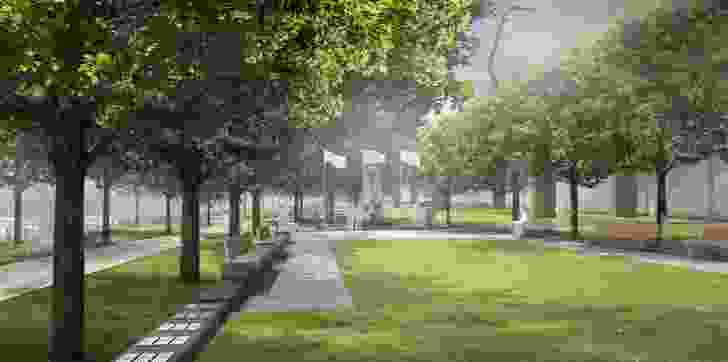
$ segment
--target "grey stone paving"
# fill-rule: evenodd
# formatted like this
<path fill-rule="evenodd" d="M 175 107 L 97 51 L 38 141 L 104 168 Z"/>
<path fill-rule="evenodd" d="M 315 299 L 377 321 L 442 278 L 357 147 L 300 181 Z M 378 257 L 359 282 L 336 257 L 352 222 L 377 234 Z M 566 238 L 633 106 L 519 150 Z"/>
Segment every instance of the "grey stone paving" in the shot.
<path fill-rule="evenodd" d="M 290 257 L 278 267 L 280 272 L 272 286 L 267 293 L 250 298 L 241 308 L 241 312 L 267 312 L 299 310 L 304 311 L 309 311 L 333 309 L 343 307 L 353 307 L 351 295 L 345 286 L 334 255 L 331 241 L 325 238 L 315 238 L 307 232 L 298 232 L 294 243 L 289 247 Z"/>

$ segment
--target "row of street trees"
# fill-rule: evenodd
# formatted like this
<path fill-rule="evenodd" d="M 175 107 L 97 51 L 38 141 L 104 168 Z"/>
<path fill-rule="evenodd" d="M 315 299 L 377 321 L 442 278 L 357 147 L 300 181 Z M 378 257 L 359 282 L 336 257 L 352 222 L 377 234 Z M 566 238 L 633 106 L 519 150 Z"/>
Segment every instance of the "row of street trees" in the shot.
<path fill-rule="evenodd" d="M 505 159 L 526 159 L 533 175 L 550 173 L 556 180 L 570 183 L 572 236 L 578 237 L 578 186 L 595 187 L 610 175 L 643 172 L 655 173 L 658 188 L 657 223 L 661 233 L 667 209 L 665 182 L 668 172 L 679 164 L 696 163 L 717 152 L 725 157 L 726 141 L 726 123 L 723 115 L 726 109 L 725 82 L 728 48 L 724 46 L 726 30 L 724 9 L 710 3 L 697 2 L 683 8 L 659 7 L 632 23 L 619 22 L 591 47 L 573 50 L 555 71 L 541 76 L 541 85 L 536 87 L 533 81 L 512 84 L 498 89 L 497 95 L 471 100 L 462 112 L 441 117 L 432 127 L 419 131 L 418 140 L 424 150 L 422 172 L 444 175 L 492 175 L 499 161 Z M 653 247 L 659 247 L 659 239 Z"/>
<path fill-rule="evenodd" d="M 468 30 L 470 1 L 338 1 L 322 3 L 305 1 L 211 2 L 101 1 L 84 0 L 5 2 L 0 7 L 0 41 L 5 45 L 1 70 L 4 80 L 0 103 L 0 131 L 13 135 L 31 130 L 40 136 L 56 187 L 49 361 L 87 361 L 84 353 L 84 320 L 83 185 L 91 170 L 98 161 L 104 185 L 111 185 L 116 177 L 108 172 L 114 161 L 99 161 L 104 157 L 132 157 L 136 165 L 166 167 L 178 182 L 183 201 L 182 244 L 180 275 L 184 282 L 199 282 L 199 193 L 204 182 L 227 177 L 241 165 L 254 178 L 244 184 L 265 184 L 265 160 L 272 160 L 292 142 L 285 130 L 292 127 L 312 128 L 328 124 L 341 112 L 350 82 L 355 79 L 416 79 L 419 87 L 436 93 L 446 85 L 446 50 L 454 46 L 456 34 Z M 167 182 L 160 178 L 152 183 L 166 189 Z"/>

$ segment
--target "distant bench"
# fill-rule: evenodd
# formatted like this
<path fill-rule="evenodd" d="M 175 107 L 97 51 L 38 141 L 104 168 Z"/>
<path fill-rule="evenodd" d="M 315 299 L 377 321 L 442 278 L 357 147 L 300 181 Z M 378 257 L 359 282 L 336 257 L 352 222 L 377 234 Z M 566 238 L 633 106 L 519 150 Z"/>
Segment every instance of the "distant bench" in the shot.
<path fill-rule="evenodd" d="M 611 239 L 622 240 L 632 240 L 636 241 L 655 240 L 657 237 L 657 224 L 625 223 L 614 223 L 609 225 L 608 230 L 608 235 Z"/>
<path fill-rule="evenodd" d="M 704 240 L 711 241 L 728 240 L 728 223 L 718 223 L 716 224 L 705 224 L 703 228 L 703 235 L 702 239 Z"/>
<path fill-rule="evenodd" d="M 687 254 L 689 258 L 700 257 L 711 259 L 723 259 L 728 257 L 728 247 L 728 223 L 720 224 L 705 224 L 702 238 L 697 240 L 683 240 L 679 242 L 687 250 Z M 610 239 L 623 241 L 627 240 L 643 242 L 647 240 L 655 240 L 657 237 L 657 224 L 623 223 L 615 223 L 608 226 L 608 235 Z"/>

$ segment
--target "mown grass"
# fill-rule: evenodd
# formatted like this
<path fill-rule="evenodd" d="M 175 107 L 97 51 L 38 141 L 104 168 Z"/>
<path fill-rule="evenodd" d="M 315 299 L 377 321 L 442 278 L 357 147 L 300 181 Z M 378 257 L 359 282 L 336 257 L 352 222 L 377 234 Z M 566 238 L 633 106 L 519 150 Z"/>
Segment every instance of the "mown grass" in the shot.
<path fill-rule="evenodd" d="M 610 215 L 609 210 L 589 209 L 579 212 L 579 231 L 582 239 L 606 240 L 610 238 L 608 230 L 611 224 L 620 223 L 632 223 L 655 224 L 655 217 L 643 214 L 634 218 L 623 218 Z M 451 223 L 458 225 L 481 225 L 494 224 L 507 225 L 512 223 L 511 209 L 473 208 L 459 208 L 451 210 Z M 665 225 L 663 238 L 673 240 L 702 239 L 703 228 L 702 224 L 691 224 L 684 218 L 674 217 L 668 219 L 669 223 Z M 559 229 L 563 238 L 571 239 L 571 228 L 568 210 L 559 210 L 559 215 L 555 218 L 541 218 L 530 221 L 535 224 L 553 224 Z M 395 224 L 415 223 L 415 210 L 411 208 L 401 208 L 399 209 L 385 209 L 385 219 L 389 222 Z M 434 224 L 445 224 L 445 211 L 436 211 L 434 220 Z M 673 215 L 683 215 L 687 213 L 678 213 Z"/>
<path fill-rule="evenodd" d="M 276 361 L 497 361 L 501 362 L 574 361 L 690 362 L 725 361 L 728 345 L 722 342 L 728 334 L 728 307 L 723 302 L 728 294 L 728 275 L 694 272 L 678 267 L 649 264 L 636 264 L 622 257 L 584 256 L 570 250 L 545 248 L 540 244 L 523 241 L 421 240 L 375 241 L 339 241 L 336 250 L 338 261 L 355 304 L 354 308 L 323 312 L 248 313 L 226 323 L 223 331 L 198 358 L 200 362 L 261 360 Z"/>
<path fill-rule="evenodd" d="M 172 235 L 167 234 L 165 225 L 158 225 L 114 225 L 112 228 L 112 241 L 118 242 L 149 239 L 156 238 L 170 239 L 179 236 L 180 229 L 178 225 L 173 225 L 172 231 Z M 39 250 L 33 247 L 33 242 L 29 241 L 24 241 L 17 245 L 12 241 L 0 241 L 0 266 L 9 264 L 35 257 L 41 257 L 50 255 L 50 250 Z"/>
<path fill-rule="evenodd" d="M 190 302 L 198 288 L 212 285 L 220 280 L 224 251 L 223 234 L 213 233 L 201 242 L 200 261 L 202 282 L 197 285 L 184 284 L 179 279 L 179 249 L 169 250 L 158 255 L 140 259 L 86 276 L 86 349 L 96 361 L 109 361 L 126 347 L 131 339 L 146 334 L 155 328 L 182 305 Z M 43 288 L 0 303 L 0 336 L 0 348 L 5 356 L 18 356 L 25 361 L 47 361 L 47 345 L 51 297 L 49 288 Z"/>

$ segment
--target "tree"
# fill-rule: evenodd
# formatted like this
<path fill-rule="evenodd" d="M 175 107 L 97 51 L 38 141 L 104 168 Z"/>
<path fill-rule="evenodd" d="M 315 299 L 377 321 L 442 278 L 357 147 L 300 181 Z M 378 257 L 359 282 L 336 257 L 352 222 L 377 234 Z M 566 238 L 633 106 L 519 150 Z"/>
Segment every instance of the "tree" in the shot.
<path fill-rule="evenodd" d="M 171 205 L 171 201 L 179 196 L 181 192 L 181 189 L 176 175 L 173 169 L 167 165 L 161 164 L 153 169 L 150 173 L 149 182 L 145 184 L 147 188 L 153 192 L 160 192 L 165 198 L 165 220 L 166 232 L 169 236 L 173 233 L 172 226 Z"/>
<path fill-rule="evenodd" d="M 501 84 L 496 76 L 495 67 L 495 57 L 501 42 L 505 24 L 512 19 L 512 14 L 519 11 L 532 12 L 536 10 L 533 8 L 528 8 L 513 4 L 509 4 L 497 2 L 488 2 L 486 6 L 481 5 L 480 9 L 482 13 L 481 17 L 484 19 L 490 17 L 496 17 L 496 29 L 493 44 L 488 55 L 487 67 L 489 76 L 491 80 L 491 91 L 497 91 Z M 506 163 L 504 159 L 500 159 L 496 161 L 498 170 L 496 179 L 494 194 L 494 208 L 505 208 L 505 189 L 507 180 L 505 179 L 506 171 Z"/>
<path fill-rule="evenodd" d="M 237 82 L 240 92 L 228 92 L 228 97 L 218 110 L 223 110 L 223 114 L 216 114 L 212 101 L 209 97 L 216 94 L 211 89 L 199 88 L 200 83 L 190 84 L 191 97 L 186 98 L 150 100 L 146 108 L 135 115 L 133 121 L 147 128 L 137 144 L 144 148 L 140 152 L 172 166 L 178 173 L 183 195 L 183 251 L 180 262 L 182 280 L 195 282 L 199 280 L 199 187 L 207 180 L 243 159 L 268 159 L 278 152 L 280 146 L 269 136 L 277 134 L 282 121 L 273 114 L 268 120 L 263 116 L 273 110 L 278 111 L 285 103 L 285 88 L 281 82 L 258 81 Z M 247 92 L 249 101 L 243 107 L 235 106 L 229 97 L 237 98 L 242 96 L 241 92 Z M 214 128 L 215 121 L 219 123 L 223 133 L 219 132 L 220 128 Z M 233 121 L 227 121 L 229 114 L 234 114 Z M 193 119 L 188 122 L 179 119 Z"/>
<path fill-rule="evenodd" d="M 724 41 L 725 25 L 720 19 L 720 5 L 699 2 L 680 9 L 661 7 L 649 12 L 644 18 L 631 23 L 619 22 L 596 44 L 601 61 L 630 73 L 639 78 L 633 87 L 642 100 L 643 116 L 639 125 L 643 130 L 640 138 L 649 143 L 652 147 L 641 148 L 633 158 L 642 162 L 643 169 L 651 166 L 656 175 L 658 188 L 657 222 L 659 231 L 654 247 L 659 247 L 667 206 L 666 179 L 668 172 L 681 163 L 695 163 L 714 151 L 724 140 L 713 140 L 714 134 L 721 138 L 720 126 L 722 122 L 718 115 L 724 111 L 726 103 L 725 92 L 726 51 L 722 45 Z M 707 148 L 706 152 L 699 152 L 700 148 Z M 694 39 L 702 39 L 698 44 Z"/>
<path fill-rule="evenodd" d="M 120 181 L 132 167 L 127 159 L 118 153 L 114 153 L 100 158 L 90 167 L 88 172 L 90 177 L 95 180 L 97 186 L 103 190 L 102 211 L 102 225 L 101 236 L 104 243 L 111 243 L 111 228 L 110 224 L 111 206 L 111 190 L 114 184 Z"/>
<path fill-rule="evenodd" d="M 22 196 L 24 191 L 35 183 L 50 182 L 51 178 L 48 162 L 41 144 L 38 144 L 38 136 L 28 132 L 18 131 L 16 137 L 15 144 L 14 157 L 6 159 L 0 160 L 0 183 L 10 186 L 13 190 L 14 210 L 14 229 L 13 238 L 15 247 L 22 242 L 23 221 Z"/>
<path fill-rule="evenodd" d="M 579 89 L 565 90 L 576 94 L 561 94 L 557 97 L 547 97 L 546 102 L 550 103 L 541 119 L 534 119 L 538 122 L 546 122 L 551 129 L 545 133 L 550 135 L 551 143 L 548 148 L 553 154 L 542 155 L 544 143 L 542 139 L 544 132 L 538 131 L 530 135 L 536 138 L 529 142 L 536 146 L 530 149 L 532 153 L 531 159 L 541 159 L 551 156 L 547 161 L 552 163 L 557 180 L 569 182 L 570 190 L 572 239 L 579 240 L 578 221 L 579 204 L 578 199 L 578 186 L 584 186 L 592 188 L 604 181 L 608 176 L 610 159 L 605 159 L 602 154 L 605 147 L 610 140 L 609 135 L 603 121 L 603 117 L 590 97 Z M 529 128 L 538 130 L 544 126 L 535 123 Z M 575 88 L 581 85 L 577 83 L 571 83 Z M 537 166 L 544 163 L 536 162 Z"/>
<path fill-rule="evenodd" d="M 138 226 L 140 225 L 140 197 L 146 183 L 145 178 L 146 174 L 138 172 L 131 172 L 125 174 L 120 178 L 116 189 L 128 195 L 133 196 L 135 205 L 134 220 L 134 224 Z"/>
<path fill-rule="evenodd" d="M 144 95 L 141 89 L 164 89 L 171 93 L 177 86 L 166 77 L 139 77 L 148 70 L 142 67 L 151 64 L 161 65 L 153 73 L 179 77 L 189 69 L 189 63 L 174 61 L 176 54 L 164 45 L 149 53 L 153 44 L 173 44 L 178 20 L 184 15 L 191 25 L 200 25 L 203 31 L 220 29 L 216 20 L 222 18 L 242 32 L 251 29 L 248 14 L 270 14 L 265 21 L 259 21 L 257 26 L 271 26 L 266 36 L 251 38 L 251 53 L 267 59 L 285 59 L 290 70 L 295 63 L 312 70 L 306 74 L 322 75 L 295 78 L 307 92 L 291 92 L 303 99 L 308 95 L 331 94 L 328 79 L 339 77 L 341 67 L 356 71 L 370 72 L 380 68 L 387 51 L 399 45 L 392 22 L 416 18 L 415 3 L 370 2 L 367 8 L 351 2 L 339 2 L 328 8 L 310 6 L 307 1 L 257 2 L 271 6 L 263 7 L 240 3 L 171 2 L 162 4 L 145 17 L 145 10 L 131 22 L 124 10 L 95 5 L 93 1 L 48 2 L 45 6 L 19 2 L 2 8 L 0 36 L 7 46 L 2 71 L 8 81 L 11 94 L 3 99 L 3 129 L 36 128 L 43 131 L 57 186 L 54 244 L 54 275 L 50 359 L 54 361 L 83 360 L 83 314 L 84 298 L 83 250 L 80 240 L 83 233 L 83 184 L 88 167 L 99 156 L 107 153 L 115 132 L 105 131 L 106 127 L 123 130 L 127 114 L 143 103 Z M 292 101 L 292 114 L 299 120 L 316 121 L 314 117 L 308 118 L 310 103 Z M 122 18 L 115 36 L 109 21 L 100 21 L 104 17 Z M 300 44 L 295 50 L 274 51 L 283 43 Z M 277 35 L 286 33 L 295 34 L 293 43 Z M 287 69 L 278 63 L 276 73 L 287 74 Z M 133 31 L 145 22 L 149 31 Z M 313 41 L 322 36 L 324 40 L 320 47 Z M 88 135 L 99 136 L 97 141 L 87 140 Z M 450 2 L 442 11 L 452 11 Z"/>

